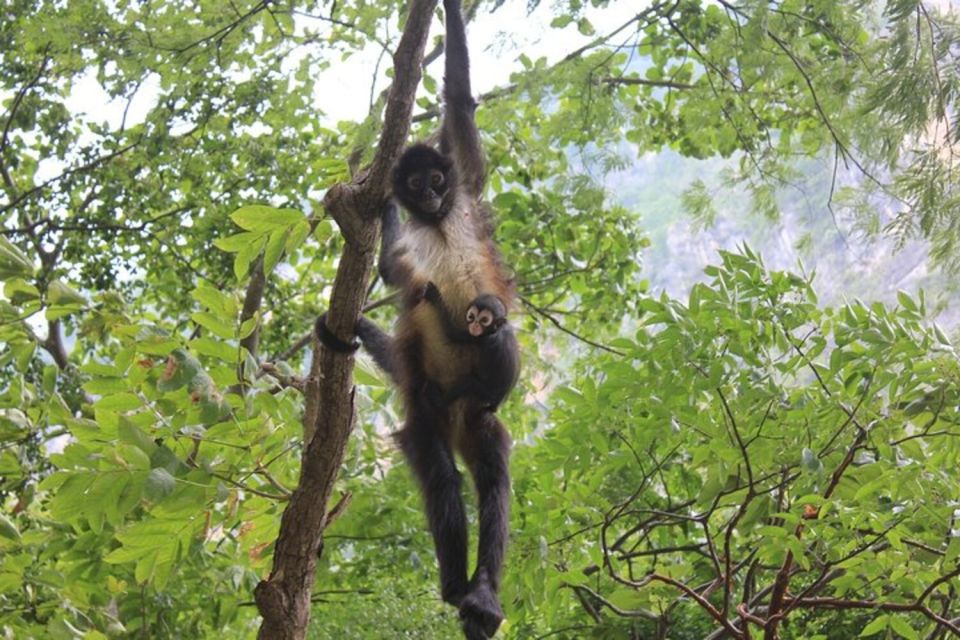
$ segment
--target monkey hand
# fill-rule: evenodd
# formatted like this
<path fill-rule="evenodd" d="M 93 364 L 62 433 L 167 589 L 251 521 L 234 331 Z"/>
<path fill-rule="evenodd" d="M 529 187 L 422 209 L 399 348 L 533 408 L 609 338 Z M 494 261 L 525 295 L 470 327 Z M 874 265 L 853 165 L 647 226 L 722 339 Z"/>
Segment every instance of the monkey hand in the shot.
<path fill-rule="evenodd" d="M 326 348 L 339 353 L 349 354 L 353 353 L 358 349 L 360 345 L 358 341 L 348 342 L 343 340 L 333 333 L 326 324 L 327 312 L 323 312 L 317 319 L 315 325 L 315 332 L 318 339 Z"/>
<path fill-rule="evenodd" d="M 442 298 L 439 290 L 433 282 L 429 281 L 424 287 L 423 294 L 424 299 L 434 304 L 438 304 L 441 302 Z"/>

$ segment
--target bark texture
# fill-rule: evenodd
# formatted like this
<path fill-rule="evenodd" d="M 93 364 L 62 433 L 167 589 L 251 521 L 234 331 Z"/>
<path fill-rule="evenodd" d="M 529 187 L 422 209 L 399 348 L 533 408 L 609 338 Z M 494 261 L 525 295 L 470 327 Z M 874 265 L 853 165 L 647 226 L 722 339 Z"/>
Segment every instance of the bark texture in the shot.
<path fill-rule="evenodd" d="M 300 640 L 304 638 L 309 620 L 311 598 L 318 552 L 327 518 L 326 510 L 343 457 L 354 419 L 353 357 L 325 350 L 314 344 L 312 371 L 306 385 L 306 407 L 304 421 L 305 450 L 300 480 L 285 509 L 274 553 L 274 564 L 270 576 L 256 587 L 255 598 L 262 620 L 258 636 L 262 640 Z M 416 90 L 421 78 L 421 60 L 437 0 L 412 0 L 405 28 L 394 57 L 394 82 L 388 97 L 382 134 L 370 169 L 349 183 L 337 185 L 330 189 L 324 200 L 326 211 L 337 221 L 346 241 L 334 283 L 327 320 L 329 326 L 338 336 L 349 336 L 361 312 L 379 238 L 379 219 L 384 203 L 390 169 L 403 149 L 408 134 Z"/>

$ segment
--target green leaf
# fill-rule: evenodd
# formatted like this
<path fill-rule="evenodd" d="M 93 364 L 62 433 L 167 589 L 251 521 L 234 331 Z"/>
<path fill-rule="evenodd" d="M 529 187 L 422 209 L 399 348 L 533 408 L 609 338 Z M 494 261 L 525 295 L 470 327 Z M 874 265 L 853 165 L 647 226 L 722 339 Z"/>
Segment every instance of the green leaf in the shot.
<path fill-rule="evenodd" d="M 320 245 L 324 245 L 332 238 L 335 232 L 335 228 L 333 222 L 328 219 L 323 219 L 318 222 L 314 231 L 314 237 Z"/>
<path fill-rule="evenodd" d="M 0 435 L 4 436 L 3 441 L 15 441 L 32 430 L 32 424 L 26 415 L 18 409 L 5 409 L 0 411 Z"/>
<path fill-rule="evenodd" d="M 918 308 L 916 304 L 913 300 L 907 293 L 902 290 L 897 290 L 897 298 L 900 305 L 906 309 L 914 312 L 918 310 Z"/>
<path fill-rule="evenodd" d="M 211 312 L 220 316 L 230 318 L 235 317 L 238 312 L 238 304 L 235 297 L 226 294 L 205 282 L 201 282 L 191 293 L 192 297 L 196 300 Z"/>
<path fill-rule="evenodd" d="M 119 422 L 118 429 L 118 435 L 120 442 L 134 446 L 149 456 L 153 454 L 158 446 L 153 439 L 129 419 L 122 417 Z"/>
<path fill-rule="evenodd" d="M 2 537 L 15 542 L 19 542 L 21 538 L 21 535 L 19 530 L 13 522 L 4 514 L 0 513 L 0 537 Z"/>
<path fill-rule="evenodd" d="M 243 280 L 249 273 L 250 266 L 260 253 L 267 241 L 268 236 L 263 234 L 240 250 L 238 252 L 235 258 L 234 265 L 234 273 L 238 280 Z"/>
<path fill-rule="evenodd" d="M 226 362 L 232 362 L 236 361 L 238 353 L 238 347 L 232 345 L 206 336 L 202 336 L 191 341 L 189 345 L 192 350 L 202 355 L 213 357 Z"/>
<path fill-rule="evenodd" d="M 169 355 L 163 372 L 157 382 L 157 389 L 162 392 L 174 391 L 184 386 L 198 375 L 201 370 L 200 364 L 183 349 L 177 349 Z"/>
<path fill-rule="evenodd" d="M 264 272 L 268 274 L 272 272 L 283 256 L 283 252 L 290 234 L 290 229 L 286 228 L 281 228 L 275 230 L 271 233 L 264 252 Z"/>
<path fill-rule="evenodd" d="M 253 316 L 255 317 L 250 318 L 242 323 L 238 336 L 238 339 L 243 340 L 252 334 L 259 324 L 260 316 L 259 311 Z"/>
<path fill-rule="evenodd" d="M 147 471 L 151 468 L 150 457 L 139 447 L 127 444 L 121 444 L 117 446 L 117 453 L 126 464 L 129 469 L 140 471 Z"/>
<path fill-rule="evenodd" d="M 46 395 L 51 395 L 55 392 L 59 370 L 57 366 L 53 365 L 48 365 L 43 368 L 42 387 Z"/>
<path fill-rule="evenodd" d="M 238 234 L 223 238 L 214 239 L 214 245 L 224 251 L 230 253 L 235 253 L 247 247 L 252 243 L 262 238 L 264 234 L 263 232 L 245 232 Z"/>
<path fill-rule="evenodd" d="M 889 618 L 890 628 L 900 636 L 909 640 L 919 640 L 920 636 L 918 632 L 912 628 L 909 624 L 902 616 L 892 615 Z"/>
<path fill-rule="evenodd" d="M 94 405 L 95 408 L 118 412 L 122 412 L 134 410 L 143 406 L 143 401 L 136 395 L 132 393 L 121 393 L 117 394 L 107 395 L 98 400 Z"/>
<path fill-rule="evenodd" d="M 6 280 L 10 278 L 23 277 L 28 277 L 32 275 L 34 270 L 32 261 L 17 247 L 8 241 L 5 236 L 0 236 L 0 280 Z"/>
<path fill-rule="evenodd" d="M 176 487 L 176 479 L 164 468 L 155 468 L 150 471 L 147 477 L 144 489 L 145 496 L 152 501 L 157 501 L 171 494 Z"/>
<path fill-rule="evenodd" d="M 231 339 L 235 337 L 235 329 L 232 323 L 223 320 L 215 314 L 208 312 L 196 312 L 190 315 L 192 320 L 218 337 L 226 339 Z"/>
<path fill-rule="evenodd" d="M 36 300 L 40 298 L 40 291 L 34 286 L 19 278 L 14 278 L 6 281 L 4 288 L 4 294 L 11 303 L 15 305 L 21 305 L 32 300 Z"/>
<path fill-rule="evenodd" d="M 47 301 L 52 305 L 60 306 L 77 305 L 85 305 L 87 301 L 82 295 L 61 281 L 59 280 L 54 280 L 47 286 Z"/>
<path fill-rule="evenodd" d="M 276 208 L 263 205 L 247 205 L 233 212 L 230 217 L 238 226 L 249 231 L 272 231 L 279 228 L 291 227 L 303 221 L 304 217 L 303 213 L 297 210 Z"/>
<path fill-rule="evenodd" d="M 960 537 L 951 537 L 948 544 L 944 559 L 944 564 L 949 566 L 953 564 L 956 559 L 960 556 Z"/>
<path fill-rule="evenodd" d="M 288 235 L 284 249 L 287 254 L 291 254 L 302 245 L 302 243 L 310 236 L 310 223 L 304 220 L 293 226 Z"/>
<path fill-rule="evenodd" d="M 859 635 L 859 637 L 864 637 L 876 634 L 886 630 L 889 625 L 889 616 L 885 615 L 880 615 L 863 629 Z"/>
<path fill-rule="evenodd" d="M 136 347 L 139 352 L 152 355 L 158 355 L 165 356 L 178 347 L 179 347 L 179 342 L 162 329 L 151 325 L 145 325 L 137 328 L 136 340 L 137 342 Z"/>

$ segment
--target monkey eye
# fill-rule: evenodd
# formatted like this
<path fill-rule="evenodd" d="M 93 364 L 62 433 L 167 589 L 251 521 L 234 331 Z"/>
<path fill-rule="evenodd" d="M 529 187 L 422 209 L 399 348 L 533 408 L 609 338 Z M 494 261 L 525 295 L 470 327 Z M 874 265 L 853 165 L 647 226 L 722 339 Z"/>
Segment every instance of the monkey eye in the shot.
<path fill-rule="evenodd" d="M 423 184 L 423 179 L 419 176 L 411 176 L 407 181 L 407 185 L 411 190 L 418 191 L 422 188 Z"/>
<path fill-rule="evenodd" d="M 471 307 L 468 311 L 466 316 L 467 322 L 473 323 L 477 318 L 477 312 L 475 308 Z"/>
<path fill-rule="evenodd" d="M 485 310 L 479 313 L 479 321 L 482 326 L 486 327 L 490 326 L 493 320 L 493 316 L 491 312 L 487 310 Z"/>
<path fill-rule="evenodd" d="M 444 182 L 444 178 L 443 174 L 439 171 L 433 170 L 430 175 L 430 179 L 432 187 L 437 187 L 442 186 Z"/>

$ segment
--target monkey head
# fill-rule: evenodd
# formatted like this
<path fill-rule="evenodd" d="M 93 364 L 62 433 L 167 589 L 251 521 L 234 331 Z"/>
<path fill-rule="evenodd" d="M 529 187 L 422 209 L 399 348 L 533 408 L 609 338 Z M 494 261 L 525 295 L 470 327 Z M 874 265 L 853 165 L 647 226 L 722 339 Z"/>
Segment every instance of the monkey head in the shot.
<path fill-rule="evenodd" d="M 470 336 L 476 338 L 495 335 L 506 322 L 506 307 L 498 297 L 490 294 L 484 294 L 476 298 L 470 305 L 466 314 L 467 329 Z"/>
<path fill-rule="evenodd" d="M 408 212 L 418 221 L 425 224 L 439 224 L 449 212 L 453 205 L 456 185 L 455 174 L 452 160 L 426 144 L 418 144 L 407 148 L 398 161 L 393 171 L 393 195 Z"/>

